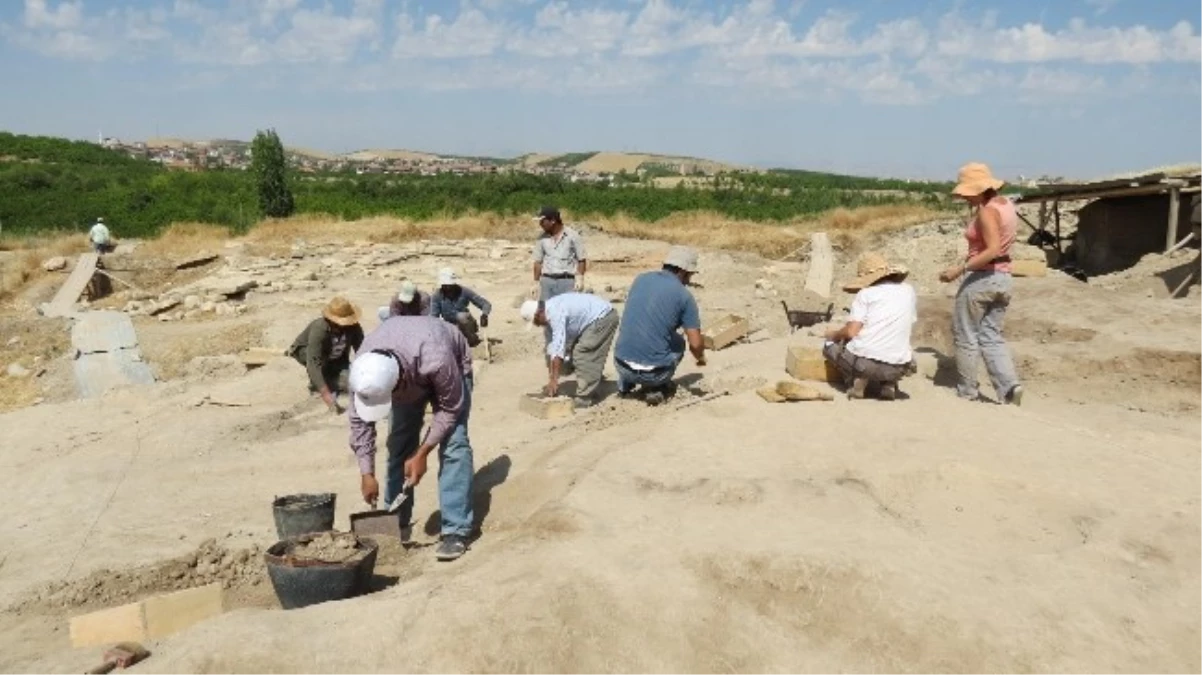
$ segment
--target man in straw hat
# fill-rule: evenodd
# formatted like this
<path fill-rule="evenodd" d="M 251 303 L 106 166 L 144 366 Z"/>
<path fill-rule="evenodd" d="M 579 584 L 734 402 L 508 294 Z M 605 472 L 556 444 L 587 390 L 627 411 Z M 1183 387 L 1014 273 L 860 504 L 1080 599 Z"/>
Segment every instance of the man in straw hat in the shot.
<path fill-rule="evenodd" d="M 425 316 L 430 314 L 431 296 L 419 290 L 414 282 L 406 278 L 401 278 L 400 288 L 397 294 L 393 297 L 388 306 L 380 308 L 378 312 L 381 321 L 394 316 Z"/>
<path fill-rule="evenodd" d="M 825 357 L 838 368 L 846 381 L 849 398 L 863 398 L 868 391 L 875 391 L 882 400 L 896 399 L 898 381 L 907 374 L 913 357 L 910 341 L 912 327 L 916 320 L 916 294 L 912 286 L 904 282 L 908 274 L 906 267 L 892 264 L 879 252 L 867 252 L 858 261 L 856 278 L 844 286 L 844 290 L 856 293 L 850 312 L 849 321 L 839 329 L 828 331 L 823 352 Z"/>
<path fill-rule="evenodd" d="M 347 391 L 348 374 L 352 351 L 357 353 L 364 338 L 364 333 L 360 325 L 360 309 L 342 297 L 333 297 L 322 311 L 322 316 L 310 322 L 294 341 L 287 353 L 305 368 L 308 372 L 310 392 L 317 392 L 332 413 L 341 414 L 342 409 L 337 402 L 337 393 Z"/>
<path fill-rule="evenodd" d="M 480 327 L 487 328 L 492 307 L 488 300 L 472 290 L 461 285 L 461 279 L 451 267 L 443 267 L 438 274 L 439 289 L 434 292 L 430 302 L 430 314 L 457 326 L 463 333 L 470 347 L 476 347 L 481 341 L 478 334 Z M 468 305 L 475 305 L 481 313 L 479 325 L 471 313 Z"/>
<path fill-rule="evenodd" d="M 694 248 L 675 246 L 670 249 L 661 270 L 641 273 L 631 286 L 621 320 L 614 358 L 620 396 L 632 395 L 637 384 L 649 405 L 658 405 L 674 394 L 675 386 L 672 380 L 678 365 L 683 358 L 686 345 L 695 358 L 698 366 L 705 366 L 705 351 L 697 303 L 687 288 L 693 275 L 698 272 L 698 255 Z M 684 338 L 677 331 L 683 329 Z"/>
<path fill-rule="evenodd" d="M 577 381 L 574 404 L 576 408 L 588 408 L 596 403 L 597 389 L 603 378 L 603 371 L 619 322 L 618 314 L 609 302 L 592 294 L 571 292 L 558 295 L 543 303 L 533 300 L 526 300 L 520 308 L 520 313 L 528 328 L 535 325 L 551 329 L 551 338 L 547 348 L 549 381 L 545 392 L 551 396 L 557 396 L 561 369 L 569 353 L 575 366 Z"/>
<path fill-rule="evenodd" d="M 361 495 L 374 508 L 381 489 L 375 477 L 376 423 L 389 417 L 387 474 L 383 501 L 398 511 L 403 543 L 409 540 L 414 500 L 413 491 L 427 472 L 429 455 L 437 448 L 439 455 L 438 486 L 442 540 L 435 552 L 439 560 L 453 560 L 465 554 L 473 526 L 472 484 L 474 459 L 468 433 L 473 384 L 471 352 L 461 331 L 435 317 L 401 316 L 388 319 L 364 339 L 362 349 L 351 365 L 349 382 L 352 395 L 349 412 L 350 442 L 361 476 Z M 427 405 L 434 409 L 424 436 L 420 434 Z"/>

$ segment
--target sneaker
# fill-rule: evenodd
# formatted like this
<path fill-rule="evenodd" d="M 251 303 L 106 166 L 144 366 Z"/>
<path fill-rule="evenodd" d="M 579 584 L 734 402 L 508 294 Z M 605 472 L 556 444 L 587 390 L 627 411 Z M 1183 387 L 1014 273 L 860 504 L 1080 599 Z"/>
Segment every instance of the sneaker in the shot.
<path fill-rule="evenodd" d="M 467 544 L 464 537 L 457 535 L 444 535 L 436 551 L 436 558 L 441 561 L 452 561 L 462 556 L 467 550 Z"/>
<path fill-rule="evenodd" d="M 1021 406 L 1024 391 L 1022 385 L 1015 385 L 1006 396 L 1006 403 L 1015 406 Z"/>
<path fill-rule="evenodd" d="M 868 382 L 867 378 L 861 378 L 855 378 L 851 387 L 847 393 L 849 399 L 863 399 L 865 395 L 865 391 L 867 387 Z"/>
<path fill-rule="evenodd" d="M 646 393 L 644 400 L 650 406 L 657 406 L 663 403 L 665 399 L 664 392 L 658 389 Z"/>
<path fill-rule="evenodd" d="M 592 398 L 586 397 L 575 397 L 573 403 L 574 408 L 580 410 L 589 408 L 595 405 L 596 403 Z"/>
<path fill-rule="evenodd" d="M 895 384 L 886 383 L 881 385 L 880 390 L 880 400 L 892 401 L 896 399 L 897 393 L 897 389 Z"/>

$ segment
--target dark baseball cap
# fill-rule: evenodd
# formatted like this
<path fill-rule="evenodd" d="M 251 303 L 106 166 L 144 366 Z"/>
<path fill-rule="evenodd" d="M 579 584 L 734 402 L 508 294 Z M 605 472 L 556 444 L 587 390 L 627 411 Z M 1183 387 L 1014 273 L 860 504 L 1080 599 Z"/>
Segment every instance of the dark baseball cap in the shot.
<path fill-rule="evenodd" d="M 540 221 L 544 219 L 559 221 L 561 218 L 559 210 L 555 206 L 546 205 L 541 208 L 538 214 L 534 219 Z"/>

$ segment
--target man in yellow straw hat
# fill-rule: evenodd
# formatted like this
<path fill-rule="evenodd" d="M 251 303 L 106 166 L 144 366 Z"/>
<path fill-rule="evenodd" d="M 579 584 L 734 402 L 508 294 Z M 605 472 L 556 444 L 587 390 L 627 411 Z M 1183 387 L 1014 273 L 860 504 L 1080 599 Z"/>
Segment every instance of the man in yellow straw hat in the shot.
<path fill-rule="evenodd" d="M 343 297 L 333 297 L 322 310 L 322 316 L 312 321 L 296 338 L 287 353 L 307 369 L 310 391 L 318 393 L 332 413 L 341 414 L 344 410 L 337 404 L 336 393 L 348 391 L 348 383 L 351 352 L 358 352 L 364 338 L 364 333 L 360 324 L 360 309 Z"/>
<path fill-rule="evenodd" d="M 823 352 L 825 357 L 840 370 L 847 384 L 849 398 L 861 398 L 874 390 L 882 400 L 896 399 L 898 381 L 908 373 L 913 356 L 910 342 L 912 327 L 916 319 L 916 294 L 912 286 L 904 282 L 909 272 L 904 266 L 892 264 L 879 252 L 867 252 L 858 261 L 856 278 L 844 286 L 844 290 L 856 293 L 847 323 L 839 329 L 828 331 Z"/>

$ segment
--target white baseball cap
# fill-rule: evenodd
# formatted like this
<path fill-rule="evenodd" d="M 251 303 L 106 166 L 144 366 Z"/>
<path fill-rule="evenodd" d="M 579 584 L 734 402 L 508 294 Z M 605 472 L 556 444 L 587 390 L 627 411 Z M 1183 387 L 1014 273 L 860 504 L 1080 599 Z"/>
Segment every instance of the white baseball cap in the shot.
<path fill-rule="evenodd" d="M 445 267 L 440 269 L 438 275 L 438 281 L 440 286 L 453 285 L 459 284 L 460 278 L 451 267 Z"/>
<path fill-rule="evenodd" d="M 408 303 L 413 300 L 417 293 L 417 286 L 411 281 L 407 279 L 401 282 L 400 289 L 397 298 L 402 303 Z"/>
<path fill-rule="evenodd" d="M 351 365 L 349 377 L 349 387 L 354 396 L 355 411 L 364 422 L 376 422 L 387 418 L 391 410 L 392 393 L 399 379 L 400 369 L 396 360 L 388 355 L 373 352 L 369 352 L 356 357 Z"/>
<path fill-rule="evenodd" d="M 520 313 L 521 317 L 526 324 L 527 331 L 532 327 L 535 315 L 537 312 L 539 304 L 537 300 L 525 300 L 520 307 Z"/>

